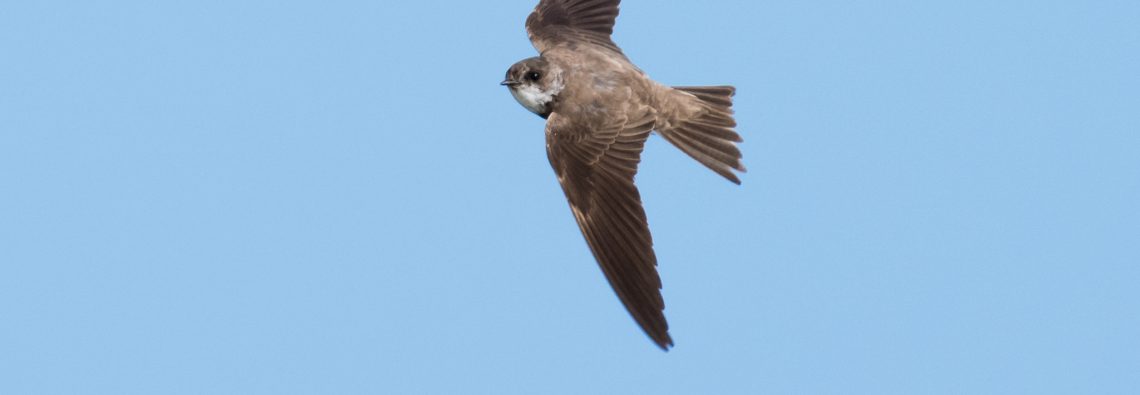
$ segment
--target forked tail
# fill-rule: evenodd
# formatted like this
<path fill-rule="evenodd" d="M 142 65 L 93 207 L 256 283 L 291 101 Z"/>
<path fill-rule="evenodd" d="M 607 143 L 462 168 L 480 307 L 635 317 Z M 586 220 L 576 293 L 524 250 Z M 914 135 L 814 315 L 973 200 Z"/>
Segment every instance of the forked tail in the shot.
<path fill-rule="evenodd" d="M 746 172 L 741 162 L 741 152 L 735 144 L 742 142 L 741 136 L 734 130 L 736 123 L 733 117 L 732 100 L 736 88 L 730 86 L 704 86 L 702 87 L 674 87 L 678 94 L 674 96 L 679 102 L 675 110 L 663 127 L 657 130 L 662 137 L 705 166 L 738 185 L 741 181 L 733 171 Z"/>

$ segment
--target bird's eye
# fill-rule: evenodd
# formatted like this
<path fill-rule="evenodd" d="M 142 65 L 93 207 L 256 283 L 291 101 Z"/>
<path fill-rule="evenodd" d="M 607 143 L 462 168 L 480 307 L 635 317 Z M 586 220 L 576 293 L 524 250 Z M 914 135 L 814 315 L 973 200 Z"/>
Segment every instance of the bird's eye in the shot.
<path fill-rule="evenodd" d="M 527 79 L 531 80 L 532 81 L 536 81 L 540 79 L 541 78 L 541 74 L 537 72 L 531 72 L 527 74 Z"/>

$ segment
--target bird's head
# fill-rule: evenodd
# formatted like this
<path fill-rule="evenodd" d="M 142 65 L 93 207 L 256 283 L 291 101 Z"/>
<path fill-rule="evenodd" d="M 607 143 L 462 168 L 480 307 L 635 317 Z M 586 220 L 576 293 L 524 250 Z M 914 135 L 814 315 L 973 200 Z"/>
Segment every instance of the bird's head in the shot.
<path fill-rule="evenodd" d="M 509 68 L 501 85 L 508 87 L 515 99 L 523 106 L 532 112 L 544 118 L 551 113 L 551 104 L 562 89 L 561 75 L 559 70 L 541 57 L 532 57 L 516 63 Z"/>

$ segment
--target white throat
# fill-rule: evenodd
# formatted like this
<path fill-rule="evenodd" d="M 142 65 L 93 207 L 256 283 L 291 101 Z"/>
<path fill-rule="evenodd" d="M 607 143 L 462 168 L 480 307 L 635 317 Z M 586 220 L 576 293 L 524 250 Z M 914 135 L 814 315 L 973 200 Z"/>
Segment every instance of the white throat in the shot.
<path fill-rule="evenodd" d="M 537 84 L 526 84 L 520 85 L 510 90 L 514 98 L 524 107 L 533 113 L 541 115 L 547 112 L 546 105 L 551 102 L 554 98 L 561 90 L 561 84 L 556 82 L 548 91 L 542 91 Z"/>

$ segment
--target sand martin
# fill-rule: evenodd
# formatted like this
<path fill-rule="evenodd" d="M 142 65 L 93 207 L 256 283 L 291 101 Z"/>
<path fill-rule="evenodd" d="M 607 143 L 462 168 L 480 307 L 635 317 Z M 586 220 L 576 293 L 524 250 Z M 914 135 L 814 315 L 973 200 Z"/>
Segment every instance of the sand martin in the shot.
<path fill-rule="evenodd" d="M 732 107 L 733 86 L 671 87 L 657 83 L 634 65 L 611 39 L 621 0 L 541 0 L 525 22 L 529 38 L 540 55 L 511 65 L 503 83 L 522 106 L 547 120 L 545 130 L 547 155 L 568 200 L 572 212 L 598 264 L 622 303 L 647 335 L 665 351 L 673 345 L 663 311 L 664 305 L 650 231 L 634 180 L 645 141 L 653 131 L 705 166 L 736 184 L 741 183 L 734 171 L 745 172 L 737 144 L 743 139 L 736 133 Z"/>

